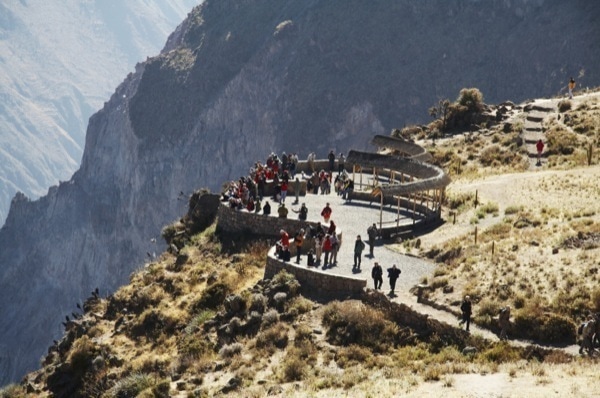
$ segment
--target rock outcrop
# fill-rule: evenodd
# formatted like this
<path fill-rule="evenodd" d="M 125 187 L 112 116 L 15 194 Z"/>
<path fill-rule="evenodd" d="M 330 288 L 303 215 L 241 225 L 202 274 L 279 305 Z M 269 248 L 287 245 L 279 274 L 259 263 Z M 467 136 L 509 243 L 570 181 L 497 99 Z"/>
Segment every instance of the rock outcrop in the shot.
<path fill-rule="evenodd" d="M 600 77 L 592 67 L 597 66 L 600 3 L 585 1 L 566 2 L 553 0 L 491 2 L 387 1 L 351 2 L 343 1 L 205 0 L 172 35 L 162 54 L 138 65 L 136 72 L 129 75 L 102 109 L 90 119 L 81 167 L 70 180 L 50 189 L 48 195 L 34 202 L 19 194 L 13 200 L 5 226 L 0 230 L 0 341 L 3 345 L 0 365 L 9 368 L 7 381 L 34 367 L 60 328 L 60 320 L 97 286 L 103 296 L 125 282 L 131 271 L 142 264 L 147 252 L 152 252 L 161 227 L 185 212 L 185 194 L 198 187 L 219 188 L 222 182 L 246 173 L 248 165 L 272 151 L 297 151 L 301 157 L 314 150 L 322 157 L 332 148 L 337 152 L 365 148 L 374 133 L 386 133 L 396 127 L 426 119 L 426 109 L 441 97 L 452 97 L 464 86 L 478 87 L 491 102 L 558 93 L 570 74 L 582 73 L 580 84 L 599 85 Z"/>

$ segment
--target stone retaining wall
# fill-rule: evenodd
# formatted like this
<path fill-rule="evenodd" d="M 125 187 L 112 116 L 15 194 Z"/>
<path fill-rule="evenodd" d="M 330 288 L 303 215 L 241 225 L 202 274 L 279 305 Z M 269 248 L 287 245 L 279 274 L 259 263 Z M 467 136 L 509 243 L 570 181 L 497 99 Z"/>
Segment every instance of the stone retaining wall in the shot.
<path fill-rule="evenodd" d="M 280 230 L 283 229 L 290 235 L 290 252 L 292 256 L 296 256 L 296 247 L 292 241 L 295 234 L 303 227 L 307 232 L 309 227 L 317 227 L 317 222 L 303 221 L 297 219 L 285 218 L 281 218 L 248 212 L 247 210 L 239 210 L 233 209 L 222 201 L 218 210 L 218 216 L 217 231 L 232 234 L 238 234 L 267 237 L 276 240 L 280 240 Z M 310 248 L 314 248 L 314 239 L 310 238 L 305 238 L 302 248 L 302 253 L 306 254 Z M 343 232 L 339 225 L 336 229 L 336 234 L 341 247 L 343 240 Z"/>
<path fill-rule="evenodd" d="M 366 279 L 340 275 L 331 274 L 316 267 L 308 267 L 305 265 L 298 265 L 292 262 L 284 262 L 276 258 L 274 247 L 268 253 L 264 277 L 266 279 L 271 279 L 283 269 L 294 275 L 304 289 L 311 293 L 331 295 L 337 295 L 346 296 L 362 293 L 366 287 L 367 283 Z"/>

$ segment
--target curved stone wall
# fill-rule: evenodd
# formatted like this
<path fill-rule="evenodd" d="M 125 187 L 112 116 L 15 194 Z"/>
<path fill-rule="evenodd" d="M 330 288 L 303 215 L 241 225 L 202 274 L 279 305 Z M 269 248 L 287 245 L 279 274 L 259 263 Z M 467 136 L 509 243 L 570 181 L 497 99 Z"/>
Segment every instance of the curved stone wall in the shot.
<path fill-rule="evenodd" d="M 275 251 L 273 247 L 268 253 L 264 277 L 266 279 L 271 279 L 278 273 L 283 270 L 293 274 L 300 283 L 304 289 L 308 289 L 312 293 L 341 296 L 352 295 L 362 293 L 367 284 L 367 279 L 333 274 L 321 270 L 317 267 L 308 267 L 305 265 L 298 265 L 292 262 L 284 262 L 275 258 Z"/>

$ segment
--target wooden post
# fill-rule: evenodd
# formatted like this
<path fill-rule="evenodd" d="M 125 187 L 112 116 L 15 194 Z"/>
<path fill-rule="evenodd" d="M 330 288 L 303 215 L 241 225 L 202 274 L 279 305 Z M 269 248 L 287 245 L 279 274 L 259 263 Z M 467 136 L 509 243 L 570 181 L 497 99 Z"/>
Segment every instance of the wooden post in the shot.
<path fill-rule="evenodd" d="M 399 226 L 400 210 L 400 196 L 398 196 L 397 214 L 397 229 Z"/>
<path fill-rule="evenodd" d="M 475 196 L 474 207 L 477 208 L 478 202 L 478 190 L 476 190 Z"/>
<path fill-rule="evenodd" d="M 380 215 L 379 228 L 380 232 L 382 229 L 382 214 L 383 210 L 384 198 L 383 191 L 381 191 L 380 211 Z"/>
<path fill-rule="evenodd" d="M 593 165 L 592 164 L 593 150 L 593 146 L 590 142 L 587 152 L 588 167 L 589 166 Z"/>
<path fill-rule="evenodd" d="M 456 224 L 456 212 L 453 212 L 453 224 Z"/>
<path fill-rule="evenodd" d="M 417 197 L 416 199 L 416 194 L 413 194 L 413 211 L 412 215 L 413 219 L 413 226 L 416 222 L 416 203 Z"/>
<path fill-rule="evenodd" d="M 493 241 L 492 244 L 492 260 L 494 256 L 495 246 L 495 241 Z"/>
<path fill-rule="evenodd" d="M 477 244 L 477 240 L 478 230 L 477 225 L 475 228 L 474 239 L 474 243 Z"/>

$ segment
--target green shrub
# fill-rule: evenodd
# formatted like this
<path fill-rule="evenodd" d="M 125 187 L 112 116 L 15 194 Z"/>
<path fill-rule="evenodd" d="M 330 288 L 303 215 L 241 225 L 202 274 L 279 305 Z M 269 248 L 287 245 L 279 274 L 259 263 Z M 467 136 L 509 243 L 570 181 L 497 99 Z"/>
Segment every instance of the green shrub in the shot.
<path fill-rule="evenodd" d="M 457 102 L 461 105 L 466 107 L 471 112 L 481 112 L 483 109 L 483 95 L 478 88 L 464 88 L 460 90 L 459 95 Z"/>
<path fill-rule="evenodd" d="M 505 215 L 509 215 L 516 214 L 523 210 L 523 206 L 519 206 L 513 205 L 512 206 L 508 206 L 505 210 Z"/>
<path fill-rule="evenodd" d="M 572 106 L 571 101 L 567 100 L 560 100 L 558 104 L 558 108 L 559 112 L 563 113 L 567 111 L 571 110 Z"/>
<path fill-rule="evenodd" d="M 185 357 L 196 359 L 200 358 L 212 353 L 214 349 L 214 344 L 205 336 L 200 332 L 198 334 L 192 335 L 185 335 L 179 339 L 177 345 L 179 354 Z"/>
<path fill-rule="evenodd" d="M 520 359 L 520 355 L 519 348 L 513 347 L 509 344 L 505 342 L 500 342 L 502 343 L 495 344 L 491 347 L 481 352 L 477 357 L 479 361 L 497 363 L 512 362 L 516 361 Z"/>
<path fill-rule="evenodd" d="M 155 377 L 144 373 L 134 373 L 116 382 L 109 392 L 108 396 L 112 398 L 136 398 L 142 391 L 155 386 Z"/>
<path fill-rule="evenodd" d="M 24 390 L 18 385 L 14 384 L 10 384 L 0 389 L 0 398 L 25 398 L 26 394 Z"/>
<path fill-rule="evenodd" d="M 204 290 L 200 298 L 192 307 L 194 312 L 198 312 L 205 309 L 215 309 L 222 305 L 224 301 L 227 296 L 231 292 L 231 288 L 227 284 L 220 282 L 210 285 L 210 286 Z"/>
<path fill-rule="evenodd" d="M 87 371 L 91 364 L 93 359 L 98 355 L 99 351 L 97 347 L 86 334 L 73 343 L 73 346 L 69 355 L 69 360 L 70 368 L 74 374 L 82 375 Z"/>
<path fill-rule="evenodd" d="M 172 317 L 168 316 L 156 309 L 148 309 L 137 318 L 135 320 L 131 325 L 129 335 L 134 338 L 140 336 L 144 336 L 151 339 L 156 339 L 163 333 L 169 334 L 173 333 L 179 324 L 178 320 Z"/>
<path fill-rule="evenodd" d="M 256 338 L 256 347 L 261 348 L 265 350 L 270 353 L 274 353 L 278 349 L 282 349 L 286 347 L 288 343 L 288 331 L 286 325 L 280 322 L 279 322 L 266 329 L 259 333 Z"/>
<path fill-rule="evenodd" d="M 563 343 L 575 343 L 576 338 L 575 334 L 576 326 L 570 319 L 553 313 L 544 313 L 540 314 L 525 310 L 519 312 L 514 318 L 514 333 L 519 336 L 538 341 L 542 343 L 558 344 Z"/>
<path fill-rule="evenodd" d="M 386 352 L 390 346 L 394 344 L 397 336 L 398 330 L 397 326 L 386 319 L 381 311 L 376 310 L 361 303 L 351 302 L 338 302 L 337 301 L 328 304 L 324 309 L 322 320 L 324 324 L 328 327 L 327 336 L 330 343 L 347 346 L 355 344 L 368 347 L 377 352 Z"/>
<path fill-rule="evenodd" d="M 308 366 L 307 362 L 294 352 L 295 350 L 290 351 L 282 363 L 282 374 L 280 377 L 282 382 L 288 382 L 299 381 L 304 379 L 308 372 Z"/>
<path fill-rule="evenodd" d="M 340 348 L 336 353 L 335 358 L 336 363 L 342 368 L 353 366 L 359 364 L 365 364 L 372 356 L 370 349 L 360 346 L 352 344 L 351 346 L 345 347 Z"/>
<path fill-rule="evenodd" d="M 566 130 L 562 129 L 552 129 L 546 132 L 547 150 L 548 155 L 569 155 L 573 153 L 577 144 L 577 138 L 576 134 Z"/>

